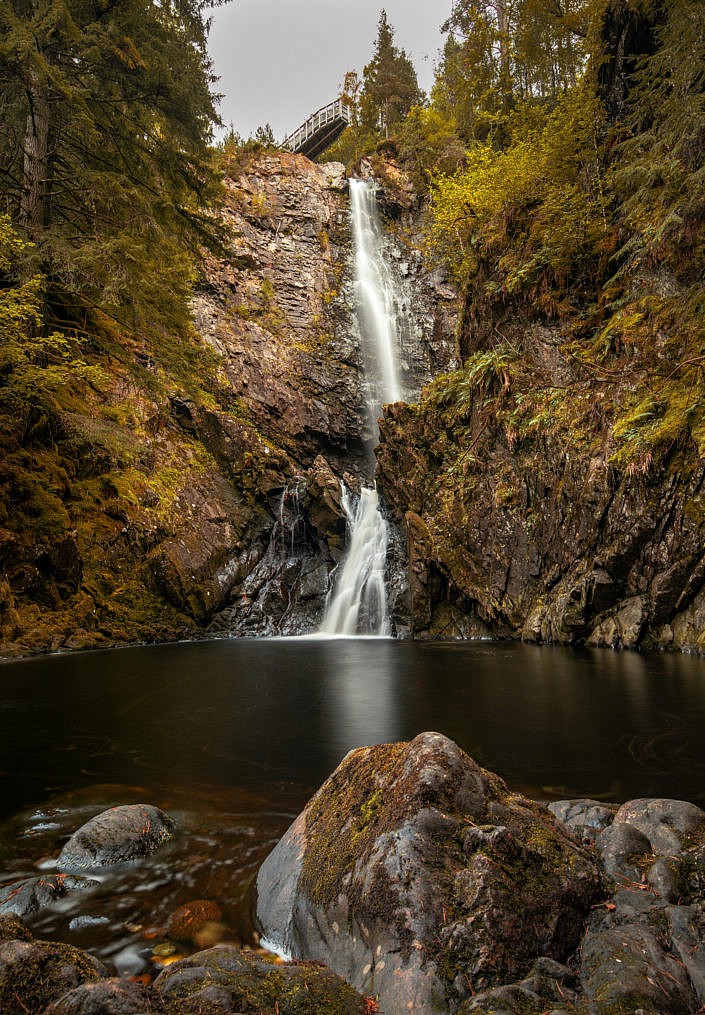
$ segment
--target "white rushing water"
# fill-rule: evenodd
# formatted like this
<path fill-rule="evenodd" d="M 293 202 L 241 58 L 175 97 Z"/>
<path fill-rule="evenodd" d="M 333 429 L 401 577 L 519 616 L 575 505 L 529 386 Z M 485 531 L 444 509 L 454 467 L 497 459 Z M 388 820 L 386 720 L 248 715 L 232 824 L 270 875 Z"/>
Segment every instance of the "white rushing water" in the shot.
<path fill-rule="evenodd" d="M 355 498 L 343 484 L 342 504 L 348 522 L 349 542 L 345 558 L 337 570 L 334 586 L 320 630 L 321 634 L 352 636 L 360 634 L 386 636 L 390 634 L 384 581 L 388 536 L 387 523 L 379 511 L 377 491 L 373 488 L 362 488 L 359 498 Z"/>
<path fill-rule="evenodd" d="M 402 395 L 399 377 L 397 324 L 393 280 L 384 254 L 383 237 L 376 205 L 375 185 L 367 181 L 351 179 L 349 183 L 353 238 L 355 254 L 355 279 L 356 315 L 366 363 L 366 379 L 369 392 L 368 407 L 376 421 L 382 404 L 400 400 Z"/>
<path fill-rule="evenodd" d="M 374 184 L 352 178 L 349 182 L 353 239 L 355 252 L 355 279 L 356 313 L 365 364 L 366 407 L 375 431 L 382 404 L 399 400 L 402 396 L 399 378 L 396 320 L 392 278 L 384 256 L 383 241 L 377 210 Z M 320 634 L 348 636 L 360 635 L 389 636 L 390 629 L 384 580 L 389 527 L 379 510 L 376 488 L 363 488 L 358 499 L 343 485 L 342 502 L 348 525 L 348 546 L 345 558 L 336 571 L 332 590 L 320 630 Z"/>

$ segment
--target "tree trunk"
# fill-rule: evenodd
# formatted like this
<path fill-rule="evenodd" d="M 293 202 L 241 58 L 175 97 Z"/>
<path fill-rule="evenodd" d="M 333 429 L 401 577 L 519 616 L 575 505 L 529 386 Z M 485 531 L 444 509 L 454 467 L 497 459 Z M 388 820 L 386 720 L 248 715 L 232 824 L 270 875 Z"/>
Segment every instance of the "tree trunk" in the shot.
<path fill-rule="evenodd" d="M 49 212 L 49 102 L 45 91 L 34 79 L 28 88 L 27 95 L 29 106 L 23 148 L 24 157 L 23 174 L 23 184 L 20 213 L 21 223 L 30 231 L 43 228 L 48 224 Z"/>
<path fill-rule="evenodd" d="M 500 72 L 503 90 L 509 89 L 510 85 L 510 74 L 511 76 L 509 49 L 510 48 L 509 17 L 506 0 L 497 0 L 496 8 L 498 28 L 500 63 Z"/>

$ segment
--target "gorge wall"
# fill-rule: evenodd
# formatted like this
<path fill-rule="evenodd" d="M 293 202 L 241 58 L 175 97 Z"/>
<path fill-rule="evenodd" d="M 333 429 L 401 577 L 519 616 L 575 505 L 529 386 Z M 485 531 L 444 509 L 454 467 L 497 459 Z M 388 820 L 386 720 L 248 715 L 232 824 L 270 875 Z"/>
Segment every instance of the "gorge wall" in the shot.
<path fill-rule="evenodd" d="M 116 334 L 100 341 L 101 396 L 65 401 L 11 439 L 0 477 L 0 638 L 3 653 L 11 654 L 216 634 L 298 633 L 314 629 L 322 613 L 330 572 L 341 556 L 345 533 L 339 483 L 344 474 L 352 485 L 371 475 L 370 438 L 360 390 L 361 351 L 354 327 L 350 236 L 345 173 L 341 165 L 317 166 L 302 157 L 280 152 L 238 154 L 226 171 L 222 215 L 226 241 L 222 257 L 206 256 L 194 306 L 195 333 L 187 340 Z M 399 285 L 404 393 L 414 398 L 433 374 L 454 364 L 456 308 L 453 292 L 422 266 L 419 253 L 390 239 L 390 257 Z M 397 598 L 404 599 L 403 549 L 397 542 Z M 204 378 L 201 386 L 185 383 L 186 367 Z"/>
<path fill-rule="evenodd" d="M 420 405 L 388 407 L 382 422 L 378 455 L 378 482 L 394 519 L 406 529 L 410 564 L 412 631 L 416 637 L 500 636 L 567 645 L 705 651 L 705 465 L 691 444 L 677 441 L 661 456 L 647 456 L 641 465 L 625 468 L 615 461 L 609 402 L 628 399 L 630 380 L 614 376 L 609 396 L 603 384 L 588 382 L 562 346 L 562 330 L 517 309 L 514 319 L 506 311 L 490 320 L 508 337 L 518 366 L 476 344 L 474 363 L 484 363 L 487 370 L 449 392 L 427 391 Z M 532 396 L 525 377 L 540 378 L 542 390 L 566 392 L 572 423 L 562 431 L 557 423 L 564 408 L 544 404 L 546 423 L 527 432 L 517 425 L 516 406 Z M 483 342 L 475 329 L 469 327 L 468 341 Z"/>
<path fill-rule="evenodd" d="M 76 398 L 29 422 L 0 465 L 0 638 L 4 655 L 196 636 L 296 634 L 315 629 L 323 610 L 331 572 L 342 555 L 346 529 L 339 488 L 372 476 L 370 436 L 360 389 L 361 352 L 352 309 L 351 241 L 344 169 L 280 152 L 238 155 L 229 165 L 222 214 L 227 240 L 223 257 L 207 256 L 193 310 L 196 329 L 188 344 L 165 346 L 118 336 L 100 352 L 105 392 L 92 403 Z M 404 391 L 408 401 L 387 408 L 377 451 L 377 480 L 383 505 L 394 523 L 389 556 L 389 586 L 395 634 L 422 638 L 519 637 L 534 641 L 630 647 L 705 648 L 705 472 L 702 461 L 681 445 L 636 469 L 615 466 L 600 383 L 588 383 L 562 348 L 564 332 L 531 306 L 467 301 L 458 327 L 459 301 L 441 271 L 429 271 L 421 259 L 417 200 L 392 162 L 382 169 L 381 203 L 389 226 L 389 258 L 398 286 Z M 567 392 L 577 420 L 591 414 L 592 438 L 582 441 L 578 427 L 525 433 L 513 426 L 508 403 L 523 396 L 522 375 Z M 428 380 L 456 366 L 456 332 L 465 364 L 486 354 L 484 372 L 432 386 L 415 402 Z M 179 381 L 174 365 L 178 356 L 210 378 L 205 394 Z M 514 358 L 511 365 L 491 351 L 498 333 Z M 645 289 L 671 284 L 656 276 L 640 280 Z"/>

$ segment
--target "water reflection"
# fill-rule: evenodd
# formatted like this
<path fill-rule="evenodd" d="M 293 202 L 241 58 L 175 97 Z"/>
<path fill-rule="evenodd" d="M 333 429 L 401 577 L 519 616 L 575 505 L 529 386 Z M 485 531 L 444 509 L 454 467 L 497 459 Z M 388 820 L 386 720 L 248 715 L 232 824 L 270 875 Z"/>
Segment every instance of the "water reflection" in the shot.
<path fill-rule="evenodd" d="M 403 719 L 402 654 L 396 651 L 398 645 L 391 640 L 361 641 L 347 640 L 322 642 L 322 655 L 327 674 L 323 692 L 323 701 L 328 721 L 328 737 L 340 758 L 352 747 L 393 741 L 404 739 L 406 731 Z"/>
<path fill-rule="evenodd" d="M 705 801 L 705 660 L 696 657 L 568 650 L 515 644 L 407 643 L 376 639 L 206 642 L 37 659 L 0 665 L 0 770 L 3 788 L 0 815 L 56 793 L 101 782 L 140 784 L 157 792 L 174 785 L 258 789 L 283 781 L 294 787 L 296 799 L 316 788 L 348 750 L 356 746 L 405 739 L 431 728 L 452 737 L 481 763 L 497 771 L 513 784 L 537 795 L 589 795 L 618 800 L 632 796 L 665 795 Z"/>

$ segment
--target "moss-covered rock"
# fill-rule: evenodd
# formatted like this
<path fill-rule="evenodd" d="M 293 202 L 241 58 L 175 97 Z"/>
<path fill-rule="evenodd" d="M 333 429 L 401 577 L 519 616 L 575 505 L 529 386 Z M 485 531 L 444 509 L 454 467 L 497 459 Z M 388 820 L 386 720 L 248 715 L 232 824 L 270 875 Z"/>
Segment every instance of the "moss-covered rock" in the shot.
<path fill-rule="evenodd" d="M 97 980 L 106 973 L 103 966 L 90 955 L 71 946 L 54 942 L 12 940 L 0 942 L 0 1010 L 5 1015 L 38 1015 L 53 1001 L 83 983 Z"/>
<path fill-rule="evenodd" d="M 382 1007 L 392 1011 L 452 1010 L 474 990 L 500 985 L 525 975 L 540 954 L 563 962 L 579 943 L 586 918 L 604 886 L 593 853 L 572 840 L 544 807 L 512 794 L 498 777 L 482 769 L 447 738 L 427 732 L 406 743 L 353 750 L 314 797 L 260 869 L 258 877 L 258 917 L 267 936 L 295 957 L 324 961 L 363 992 L 379 994 Z"/>
<path fill-rule="evenodd" d="M 365 999 L 339 977 L 323 966 L 314 963 L 282 964 L 271 959 L 254 957 L 231 946 L 221 945 L 196 954 L 171 965 L 158 976 L 154 986 L 164 999 L 167 1011 L 172 1015 L 189 1012 L 222 1013 L 235 1011 L 247 1015 L 320 1015 L 362 1015 L 367 1010 Z"/>
<path fill-rule="evenodd" d="M 584 644 L 620 648 L 663 647 L 702 651 L 705 571 L 701 549 L 705 535 L 705 521 L 699 509 L 704 470 L 692 447 L 673 448 L 670 454 L 652 462 L 648 470 L 620 470 L 609 464 L 608 435 L 595 431 L 588 440 L 566 425 L 565 431 L 516 434 L 507 403 L 524 406 L 533 382 L 528 351 L 511 396 L 499 386 L 501 379 L 474 378 L 473 367 L 438 380 L 417 406 L 396 405 L 385 408 L 378 451 L 378 485 L 394 519 L 406 530 L 410 548 L 410 582 L 414 591 L 412 623 L 417 636 L 428 636 L 439 628 L 436 617 L 451 605 L 468 619 L 468 632 L 479 621 L 491 634 L 543 643 Z M 463 637 L 463 626 L 456 624 L 457 636 Z M 476 354 L 490 361 L 491 352 Z"/>
<path fill-rule="evenodd" d="M 15 914 L 0 915 L 0 941 L 11 940 L 16 940 L 29 941 L 33 940 L 33 936 L 20 917 Z"/>

